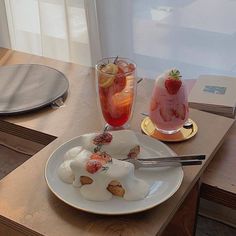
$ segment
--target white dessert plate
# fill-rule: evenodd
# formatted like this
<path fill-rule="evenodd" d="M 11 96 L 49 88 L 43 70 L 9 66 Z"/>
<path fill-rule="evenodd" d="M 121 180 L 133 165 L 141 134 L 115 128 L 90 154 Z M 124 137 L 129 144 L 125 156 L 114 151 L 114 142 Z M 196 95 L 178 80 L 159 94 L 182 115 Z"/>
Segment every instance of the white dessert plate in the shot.
<path fill-rule="evenodd" d="M 146 169 L 141 169 L 135 170 L 135 176 L 144 180 L 150 185 L 150 190 L 148 194 L 144 199 L 136 201 L 128 201 L 121 198 L 113 196 L 111 200 L 102 202 L 86 200 L 80 193 L 79 188 L 72 187 L 73 185 L 62 182 L 57 175 L 57 169 L 64 160 L 64 154 L 70 149 L 77 146 L 82 146 L 83 144 L 90 134 L 86 134 L 81 136 L 73 138 L 73 139 L 63 144 L 56 149 L 48 159 L 45 169 L 45 177 L 49 188 L 59 199 L 71 206 L 84 211 L 98 214 L 111 215 L 129 214 L 143 211 L 154 207 L 169 199 L 179 188 L 183 179 L 183 172 L 182 167 L 165 167 Z M 163 143 L 148 136 L 136 133 L 138 139 L 141 147 L 140 158 L 169 155 L 175 156 L 176 154 L 167 146 Z"/>

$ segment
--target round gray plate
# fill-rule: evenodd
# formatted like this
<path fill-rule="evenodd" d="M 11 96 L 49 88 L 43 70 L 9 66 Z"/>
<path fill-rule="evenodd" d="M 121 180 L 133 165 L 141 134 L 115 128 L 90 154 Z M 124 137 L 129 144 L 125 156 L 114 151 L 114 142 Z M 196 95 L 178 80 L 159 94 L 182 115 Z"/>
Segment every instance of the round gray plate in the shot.
<path fill-rule="evenodd" d="M 50 104 L 56 100 L 64 96 L 68 90 L 69 84 L 67 79 L 64 74 L 59 71 L 49 67 L 43 65 L 33 64 L 17 64 L 19 65 L 0 66 L 0 115 L 8 115 L 21 113 L 30 111 L 44 107 Z"/>

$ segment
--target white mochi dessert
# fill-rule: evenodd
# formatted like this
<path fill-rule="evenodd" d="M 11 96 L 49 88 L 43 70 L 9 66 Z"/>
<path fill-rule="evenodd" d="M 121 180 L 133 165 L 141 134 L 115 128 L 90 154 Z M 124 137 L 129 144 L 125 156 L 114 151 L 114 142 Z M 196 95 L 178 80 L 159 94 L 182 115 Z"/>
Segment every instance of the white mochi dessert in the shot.
<path fill-rule="evenodd" d="M 149 191 L 149 185 L 144 181 L 135 177 L 134 168 L 134 164 L 116 159 L 118 156 L 119 157 L 126 158 L 132 151 L 136 147 L 140 145 L 134 132 L 125 130 L 127 131 L 118 131 L 112 132 L 112 139 L 109 143 L 102 145 L 101 151 L 97 153 L 92 152 L 97 147 L 94 143 L 94 139 L 97 134 L 86 135 L 82 142 L 82 146 L 74 147 L 67 151 L 64 156 L 64 161 L 57 170 L 59 178 L 64 182 L 68 184 L 73 184 L 74 187 L 79 188 L 82 196 L 86 199 L 96 201 L 103 201 L 110 200 L 113 195 L 121 197 L 127 200 L 139 200 L 145 198 Z M 140 150 L 135 149 L 135 155 L 139 153 Z M 111 158 L 111 157 L 115 156 L 116 158 Z"/>

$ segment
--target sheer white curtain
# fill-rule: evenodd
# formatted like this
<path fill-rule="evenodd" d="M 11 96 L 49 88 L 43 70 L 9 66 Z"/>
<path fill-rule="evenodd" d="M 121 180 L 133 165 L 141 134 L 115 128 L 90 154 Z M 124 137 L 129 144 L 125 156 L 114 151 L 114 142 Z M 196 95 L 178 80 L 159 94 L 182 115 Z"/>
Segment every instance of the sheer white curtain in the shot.
<path fill-rule="evenodd" d="M 66 61 L 74 62 L 87 65 L 91 65 L 91 60 L 90 45 L 88 35 L 88 30 L 86 17 L 86 13 L 84 5 L 84 0 L 5 0 L 12 48 L 18 50 L 44 56 Z"/>
<path fill-rule="evenodd" d="M 201 74 L 222 74 L 236 76 L 236 13 L 236 0 L 230 0 L 111 0 L 5 0 L 6 5 L 12 45 L 14 49 L 21 50 L 46 56 L 87 65 L 94 65 L 99 58 L 109 56 L 122 56 L 131 58 L 137 63 L 139 75 L 154 78 L 163 71 L 171 67 L 178 67 L 186 79 L 196 78 Z"/>
<path fill-rule="evenodd" d="M 222 74 L 236 76 L 236 0 L 132 0 L 97 0 L 97 5 L 99 28 L 101 39 L 102 56 L 115 55 L 120 55 L 130 57 L 137 63 L 140 76 L 148 76 L 154 78 L 160 73 L 170 67 L 178 67 L 186 79 L 196 78 L 201 74 Z"/>
<path fill-rule="evenodd" d="M 5 3 L 4 1 L 0 1 L 0 47 L 10 48 L 11 47 L 10 42 L 10 38 L 8 29 L 8 25 L 6 13 L 5 8 Z"/>

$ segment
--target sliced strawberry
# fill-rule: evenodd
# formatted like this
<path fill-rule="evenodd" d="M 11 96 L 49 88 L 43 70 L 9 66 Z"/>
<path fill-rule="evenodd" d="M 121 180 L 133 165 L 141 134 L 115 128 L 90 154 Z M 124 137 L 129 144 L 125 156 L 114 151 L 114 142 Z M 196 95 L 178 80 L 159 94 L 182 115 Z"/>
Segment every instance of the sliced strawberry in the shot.
<path fill-rule="evenodd" d="M 165 86 L 169 94 L 173 95 L 177 93 L 179 90 L 182 84 L 182 81 L 181 80 L 173 79 L 170 77 L 169 78 L 165 80 Z"/>
<path fill-rule="evenodd" d="M 105 163 L 110 162 L 112 161 L 112 157 L 106 152 L 98 152 L 98 154 L 102 159 L 106 161 L 107 162 Z"/>
<path fill-rule="evenodd" d="M 129 73 L 134 71 L 135 69 L 135 65 L 132 63 L 128 63 L 127 61 L 119 59 L 120 60 L 117 60 L 116 64 L 118 67 L 119 68 L 125 73 Z"/>
<path fill-rule="evenodd" d="M 110 143 L 112 140 L 112 134 L 108 132 L 105 132 L 96 136 L 95 137 L 93 140 L 93 143 L 96 145 L 102 145 Z"/>
<path fill-rule="evenodd" d="M 133 63 L 129 63 L 128 68 L 129 68 L 129 72 L 133 72 L 135 69 L 135 65 Z"/>
<path fill-rule="evenodd" d="M 95 173 L 102 168 L 102 163 L 100 161 L 91 159 L 89 160 L 88 161 L 86 165 L 86 169 L 89 173 L 93 174 Z"/>
<path fill-rule="evenodd" d="M 106 159 L 99 154 L 97 153 L 95 153 L 91 155 L 90 160 L 95 160 L 99 162 L 103 165 L 105 165 L 107 163 Z"/>
<path fill-rule="evenodd" d="M 179 104 L 177 107 L 176 111 L 175 109 L 175 115 L 176 117 L 181 119 L 184 120 L 186 116 L 186 106 L 184 104 Z"/>
<path fill-rule="evenodd" d="M 121 69 L 123 72 L 124 73 L 128 73 L 130 71 L 129 68 L 129 63 L 124 60 L 119 59 L 116 63 L 116 64 L 120 70 Z"/>
<path fill-rule="evenodd" d="M 118 68 L 118 72 L 114 80 L 114 92 L 117 93 L 121 92 L 125 87 L 126 85 L 126 77 L 124 72 L 119 66 Z"/>
<path fill-rule="evenodd" d="M 179 114 L 178 114 L 177 110 L 173 109 L 173 113 L 176 118 L 179 118 Z"/>
<path fill-rule="evenodd" d="M 135 147 L 131 149 L 127 156 L 131 158 L 136 159 L 138 155 L 140 152 L 140 147 L 141 146 L 137 145 Z"/>
<path fill-rule="evenodd" d="M 174 112 L 173 109 L 168 108 L 164 107 L 161 107 L 160 110 L 160 114 L 162 118 L 165 122 L 171 121 L 173 116 L 174 116 Z"/>
<path fill-rule="evenodd" d="M 100 162 L 101 162 L 102 165 L 104 165 L 111 161 L 112 159 L 110 155 L 108 153 L 104 152 L 99 152 L 92 154 L 90 158 L 92 160 L 96 160 Z"/>
<path fill-rule="evenodd" d="M 153 111 L 154 111 L 158 108 L 159 104 L 154 98 L 152 98 L 150 106 L 150 110 Z"/>

